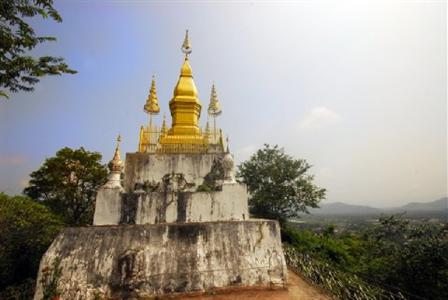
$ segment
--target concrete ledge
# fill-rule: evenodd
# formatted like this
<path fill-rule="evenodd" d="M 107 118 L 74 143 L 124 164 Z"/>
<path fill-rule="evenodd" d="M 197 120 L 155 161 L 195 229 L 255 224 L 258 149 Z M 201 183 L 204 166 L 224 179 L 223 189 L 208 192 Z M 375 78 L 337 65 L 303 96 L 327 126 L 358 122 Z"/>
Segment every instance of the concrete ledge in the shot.
<path fill-rule="evenodd" d="M 68 228 L 59 234 L 42 259 L 38 276 L 35 299 L 41 299 L 43 291 L 41 282 L 42 270 L 52 267 L 54 261 L 60 258 L 61 276 L 57 280 L 62 299 L 94 299 L 95 295 L 101 298 L 124 299 L 178 293 L 201 292 L 238 287 L 283 286 L 286 281 L 287 271 L 281 245 L 279 227 L 277 222 L 269 220 L 249 220 L 174 224 L 99 226 L 76 228 Z"/>

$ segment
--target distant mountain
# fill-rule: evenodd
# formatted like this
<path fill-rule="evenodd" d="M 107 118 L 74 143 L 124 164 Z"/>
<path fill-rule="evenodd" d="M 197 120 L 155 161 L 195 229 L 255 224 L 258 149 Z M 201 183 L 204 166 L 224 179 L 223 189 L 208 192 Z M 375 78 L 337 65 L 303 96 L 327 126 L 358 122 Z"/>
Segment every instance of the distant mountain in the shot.
<path fill-rule="evenodd" d="M 332 203 L 322 204 L 320 208 L 310 209 L 310 214 L 331 215 L 368 215 L 381 213 L 382 211 L 379 209 L 367 206 L 355 205 L 348 204 L 340 202 L 336 202 Z"/>
<path fill-rule="evenodd" d="M 415 202 L 409 203 L 403 206 L 394 208 L 387 208 L 381 209 L 368 206 L 347 204 L 346 203 L 338 202 L 321 204 L 321 208 L 310 209 L 310 213 L 314 215 L 377 215 L 383 213 L 410 212 L 442 212 L 446 211 L 448 214 L 448 198 L 446 197 L 430 202 L 423 203 L 419 202 Z"/>
<path fill-rule="evenodd" d="M 397 208 L 395 208 L 395 210 L 408 211 L 439 211 L 448 210 L 448 197 L 446 197 L 430 202 L 426 203 L 414 202 L 409 203 L 401 207 Z"/>

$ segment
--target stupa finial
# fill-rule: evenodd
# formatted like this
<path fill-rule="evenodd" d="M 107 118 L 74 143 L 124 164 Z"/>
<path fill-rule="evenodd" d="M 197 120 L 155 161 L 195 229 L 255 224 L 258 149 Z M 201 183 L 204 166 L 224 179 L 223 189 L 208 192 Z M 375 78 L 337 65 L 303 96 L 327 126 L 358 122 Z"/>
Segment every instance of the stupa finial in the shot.
<path fill-rule="evenodd" d="M 110 171 L 113 172 L 121 172 L 123 167 L 123 164 L 120 157 L 121 156 L 120 149 L 121 135 L 118 135 L 116 141 L 117 141 L 115 151 L 113 158 L 109 163 L 108 166 Z"/>
<path fill-rule="evenodd" d="M 188 59 L 188 55 L 192 52 L 191 44 L 189 40 L 188 29 L 187 28 L 185 36 L 181 49 L 182 51 L 185 55 L 185 59 Z"/>
<path fill-rule="evenodd" d="M 144 111 L 150 115 L 154 114 L 158 114 L 160 111 L 158 100 L 156 86 L 155 77 L 153 74 L 152 78 L 150 91 L 148 97 L 144 106 Z"/>
<path fill-rule="evenodd" d="M 122 189 L 121 182 L 121 173 L 123 169 L 124 166 L 122 161 L 121 160 L 120 147 L 121 137 L 122 136 L 118 135 L 116 141 L 116 146 L 113 158 L 112 159 L 109 163 L 108 166 L 109 171 L 108 180 L 104 186 L 102 187 L 107 188 L 118 188 Z"/>

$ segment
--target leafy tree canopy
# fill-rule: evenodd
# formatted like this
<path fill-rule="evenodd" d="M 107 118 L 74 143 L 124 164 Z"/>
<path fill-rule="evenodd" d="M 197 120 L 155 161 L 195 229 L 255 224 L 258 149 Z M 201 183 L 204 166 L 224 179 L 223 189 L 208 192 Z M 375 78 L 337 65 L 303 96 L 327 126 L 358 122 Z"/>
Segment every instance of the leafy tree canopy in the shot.
<path fill-rule="evenodd" d="M 73 74 L 77 72 L 69 68 L 61 57 L 45 56 L 35 58 L 25 53 L 35 48 L 39 44 L 48 41 L 56 41 L 55 37 L 43 36 L 37 36 L 32 27 L 26 22 L 26 18 L 34 17 L 38 15 L 45 19 L 50 18 L 58 22 L 62 22 L 62 18 L 54 8 L 52 0 L 8 0 L 6 1 L 0 1 L 0 97 L 8 97 L 7 91 L 16 92 L 21 90 L 26 91 L 33 91 L 33 85 L 39 82 L 39 78 L 46 75 L 59 75 L 63 73 L 68 73 Z"/>
<path fill-rule="evenodd" d="M 239 167 L 238 175 L 247 186 L 250 194 L 249 202 L 252 214 L 258 217 L 277 219 L 282 222 L 289 218 L 297 216 L 301 212 L 307 212 L 307 207 L 317 207 L 319 201 L 325 197 L 325 189 L 316 186 L 313 182 L 313 176 L 307 173 L 311 166 L 304 159 L 296 159 L 286 154 L 282 148 L 265 144 L 263 148 L 258 150 L 248 161 L 242 163 Z"/>
<path fill-rule="evenodd" d="M 74 150 L 66 147 L 58 151 L 55 157 L 48 158 L 40 168 L 36 171 L 31 173 L 30 185 L 24 191 L 24 193 L 34 199 L 41 201 L 55 213 L 61 216 L 67 224 L 76 226 L 90 224 L 92 223 L 96 195 L 97 189 L 105 183 L 107 174 L 107 170 L 105 166 L 101 164 L 101 153 L 87 151 L 83 148 Z"/>
<path fill-rule="evenodd" d="M 429 299 L 448 299 L 448 224 L 443 224 L 424 222 L 412 222 L 401 215 L 379 217 L 379 224 L 369 233 L 370 244 L 367 250 L 368 264 L 364 265 L 360 272 L 364 272 L 370 279 L 378 282 L 391 283 L 395 286 L 411 294 Z"/>
<path fill-rule="evenodd" d="M 0 291 L 10 284 L 22 284 L 30 286 L 26 279 L 35 277 L 39 266 L 40 258 L 46 250 L 61 228 L 63 224 L 59 217 L 55 215 L 45 206 L 27 197 L 21 196 L 10 196 L 0 193 Z"/>

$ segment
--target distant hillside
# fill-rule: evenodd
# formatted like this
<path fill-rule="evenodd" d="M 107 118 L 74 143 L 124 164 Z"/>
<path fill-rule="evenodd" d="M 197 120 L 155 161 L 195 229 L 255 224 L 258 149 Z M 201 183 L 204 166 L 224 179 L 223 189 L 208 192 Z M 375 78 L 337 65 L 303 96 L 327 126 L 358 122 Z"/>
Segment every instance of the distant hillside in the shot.
<path fill-rule="evenodd" d="M 405 205 L 395 209 L 399 210 L 408 211 L 440 211 L 447 210 L 448 208 L 448 198 L 446 197 L 430 202 L 426 203 L 412 202 Z"/>
<path fill-rule="evenodd" d="M 381 209 L 368 206 L 356 205 L 348 204 L 340 202 L 328 203 L 321 204 L 321 207 L 316 209 L 310 209 L 310 213 L 314 215 L 377 215 L 383 213 L 410 212 L 442 212 L 446 211 L 448 214 L 448 198 L 446 197 L 430 202 L 423 203 L 419 202 L 412 202 L 400 207 L 392 208 Z"/>
<path fill-rule="evenodd" d="M 311 214 L 334 215 L 368 215 L 381 213 L 382 211 L 379 209 L 367 206 L 355 205 L 348 204 L 340 202 L 333 202 L 335 203 L 321 204 L 320 208 L 310 210 Z"/>

